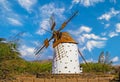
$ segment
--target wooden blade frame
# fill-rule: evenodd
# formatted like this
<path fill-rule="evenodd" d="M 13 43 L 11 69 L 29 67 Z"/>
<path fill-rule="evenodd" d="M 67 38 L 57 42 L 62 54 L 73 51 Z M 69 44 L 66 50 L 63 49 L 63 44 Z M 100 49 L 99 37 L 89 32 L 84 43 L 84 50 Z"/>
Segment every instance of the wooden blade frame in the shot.
<path fill-rule="evenodd" d="M 78 48 L 78 51 L 84 62 L 89 66 L 82 54 Z"/>
<path fill-rule="evenodd" d="M 47 38 L 44 42 L 45 47 L 47 48 L 49 46 L 49 42 Z"/>
<path fill-rule="evenodd" d="M 53 35 L 49 40 L 47 39 L 45 40 L 43 46 L 37 51 L 36 51 L 35 55 L 37 55 L 42 49 L 46 47 L 46 49 L 49 45 L 49 42 L 53 39 Z"/>
<path fill-rule="evenodd" d="M 51 27 L 51 31 L 52 29 L 53 31 L 56 24 L 55 22 L 54 22 Z"/>
<path fill-rule="evenodd" d="M 54 12 L 50 18 L 50 21 L 49 22 L 51 27 L 51 31 L 52 29 L 53 31 L 56 24 L 54 18 Z"/>
<path fill-rule="evenodd" d="M 78 13 L 78 11 L 76 11 L 68 20 L 64 22 L 58 31 L 60 31 L 72 20 Z"/>

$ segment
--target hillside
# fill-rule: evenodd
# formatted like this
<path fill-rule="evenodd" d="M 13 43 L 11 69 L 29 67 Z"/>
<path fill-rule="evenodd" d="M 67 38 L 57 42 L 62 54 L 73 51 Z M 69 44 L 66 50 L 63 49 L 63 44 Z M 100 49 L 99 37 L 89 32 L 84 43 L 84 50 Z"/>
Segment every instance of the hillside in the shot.
<path fill-rule="evenodd" d="M 27 61 L 21 58 L 20 55 L 21 55 L 17 49 L 18 45 L 17 47 L 17 44 L 4 41 L 3 40 L 5 39 L 0 39 L 0 79 L 13 79 L 18 75 L 35 75 L 40 73 L 41 75 L 41 73 L 46 74 L 51 74 L 52 66 L 52 60 L 39 60 L 31 61 Z M 83 73 L 101 74 L 104 74 L 109 73 L 113 71 L 116 71 L 113 73 L 118 73 L 118 70 L 120 69 L 114 70 L 114 66 L 113 68 L 111 65 L 96 63 L 89 63 L 87 64 L 81 64 L 81 65 L 83 68 Z"/>

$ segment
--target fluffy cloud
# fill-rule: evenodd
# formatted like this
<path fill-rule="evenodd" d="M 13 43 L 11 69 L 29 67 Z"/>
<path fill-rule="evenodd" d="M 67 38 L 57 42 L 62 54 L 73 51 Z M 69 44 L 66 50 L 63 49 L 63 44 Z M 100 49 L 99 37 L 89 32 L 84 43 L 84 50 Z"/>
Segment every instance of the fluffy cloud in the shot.
<path fill-rule="evenodd" d="M 114 32 L 111 32 L 107 35 L 111 38 L 119 35 L 117 34 L 119 33 Z"/>
<path fill-rule="evenodd" d="M 88 39 L 101 40 L 107 40 L 107 38 L 98 36 L 92 33 L 93 34 L 83 34 L 83 37 Z"/>
<path fill-rule="evenodd" d="M 36 33 L 40 35 L 42 35 L 46 33 L 46 31 L 44 31 L 50 29 L 49 21 L 48 17 L 49 19 L 51 14 L 52 15 L 54 12 L 54 16 L 55 15 L 57 19 L 59 19 L 60 22 L 60 19 L 64 19 L 65 18 L 63 14 L 65 10 L 65 8 L 61 7 L 62 8 L 57 7 L 54 3 L 49 3 L 51 4 L 42 5 L 44 6 L 40 7 L 40 15 L 42 19 L 42 21 L 40 21 L 39 26 L 39 28 Z M 43 28 L 43 29 L 42 30 L 42 28 Z M 46 30 L 43 30 L 44 29 Z"/>
<path fill-rule="evenodd" d="M 100 20 L 104 20 L 103 19 L 107 21 L 108 21 L 113 17 L 119 14 L 120 14 L 120 11 L 116 10 L 113 8 L 111 8 L 110 11 L 104 14 L 97 18 Z"/>
<path fill-rule="evenodd" d="M 110 61 L 114 62 L 118 62 L 119 61 L 119 57 L 117 56 L 115 57 Z"/>
<path fill-rule="evenodd" d="M 54 3 L 49 3 L 51 4 L 42 5 L 44 6 L 40 7 L 40 12 L 42 17 L 50 17 L 50 15 L 54 13 L 56 15 L 60 17 L 58 18 L 63 18 L 63 14 L 65 10 L 65 8 L 63 7 L 60 8 L 55 5 Z"/>
<path fill-rule="evenodd" d="M 95 5 L 96 4 L 100 2 L 104 2 L 104 0 L 73 0 L 72 3 L 74 4 L 78 4 L 79 3 L 84 6 L 86 7 Z"/>
<path fill-rule="evenodd" d="M 116 32 L 120 32 L 120 23 L 117 23 L 116 26 Z"/>
<path fill-rule="evenodd" d="M 105 41 L 108 39 L 105 37 L 101 37 L 90 32 L 93 30 L 89 27 L 85 26 L 81 26 L 78 30 L 74 30 L 73 32 L 73 30 L 69 30 L 69 33 L 73 34 L 76 38 L 76 39 L 82 47 L 81 49 L 82 51 L 86 49 L 90 51 L 92 51 L 92 49 L 97 48 L 103 48 L 105 45 Z"/>
<path fill-rule="evenodd" d="M 79 28 L 79 33 L 84 32 L 85 32 L 89 33 L 92 29 L 86 26 L 81 26 L 80 30 Z"/>
<path fill-rule="evenodd" d="M 32 8 L 32 6 L 38 1 L 36 0 L 18 0 L 18 3 L 29 12 L 31 12 Z"/>
<path fill-rule="evenodd" d="M 91 40 L 87 42 L 86 47 L 89 51 L 90 51 L 95 48 L 103 48 L 105 46 L 105 42 L 103 41 L 99 41 Z"/>
<path fill-rule="evenodd" d="M 83 32 L 87 33 L 91 32 L 92 29 L 89 27 L 85 26 L 81 26 L 79 29 L 72 31 L 74 30 L 69 30 L 69 33 L 74 34 L 76 36 L 82 33 Z"/>
<path fill-rule="evenodd" d="M 34 58 L 34 53 L 33 55 L 34 51 L 34 48 L 33 47 L 25 46 L 27 45 L 22 45 L 19 50 L 21 54 L 22 57 L 25 57 L 29 59 L 30 58 Z"/>
<path fill-rule="evenodd" d="M 22 45 L 19 49 L 20 53 L 21 53 L 21 57 L 26 59 L 27 60 L 34 60 L 38 58 L 34 55 L 35 50 L 34 49 L 36 48 L 25 45 Z"/>
<path fill-rule="evenodd" d="M 40 22 L 40 24 L 39 24 L 40 26 L 39 26 L 40 27 L 39 30 L 36 32 L 37 34 L 42 35 L 45 34 L 46 32 L 45 30 L 48 30 L 48 28 L 51 26 L 49 25 L 49 20 L 48 19 L 44 19 L 42 22 Z M 46 29 L 44 30 L 44 29 Z"/>
<path fill-rule="evenodd" d="M 5 0 L 0 0 L 0 15 L 1 13 L 0 17 L 0 19 L 1 17 L 0 22 L 2 22 L 2 25 L 4 22 L 6 26 L 6 22 L 7 22 L 13 25 L 17 26 L 21 26 L 22 24 L 22 22 L 20 22 L 21 19 L 19 15 L 15 13 L 11 6 L 11 3 L 9 1 Z"/>
<path fill-rule="evenodd" d="M 110 25 L 111 24 L 105 24 L 105 28 L 108 28 Z"/>
<path fill-rule="evenodd" d="M 78 40 L 81 45 L 82 44 L 86 42 L 88 40 L 103 41 L 106 41 L 108 39 L 105 37 L 101 37 L 92 33 L 86 34 L 88 33 L 84 33 L 82 34 L 78 37 Z"/>
<path fill-rule="evenodd" d="M 120 23 L 117 23 L 115 26 L 115 30 L 112 31 L 108 33 L 108 36 L 111 38 L 117 36 L 119 36 L 120 30 Z"/>
<path fill-rule="evenodd" d="M 104 20 L 108 21 L 113 17 L 119 14 L 120 14 L 120 10 L 116 10 L 113 8 L 111 8 L 109 12 L 107 12 L 96 19 L 103 20 Z M 107 33 L 110 38 L 111 38 L 119 35 L 120 29 L 120 23 L 116 23 L 118 24 L 115 24 L 115 29 L 111 31 L 107 32 L 109 33 L 106 32 L 102 33 L 106 35 Z M 111 25 L 109 24 L 105 24 L 105 28 L 109 27 Z"/>
<path fill-rule="evenodd" d="M 22 26 L 22 23 L 18 20 L 14 18 L 7 18 L 10 24 L 17 26 Z"/>

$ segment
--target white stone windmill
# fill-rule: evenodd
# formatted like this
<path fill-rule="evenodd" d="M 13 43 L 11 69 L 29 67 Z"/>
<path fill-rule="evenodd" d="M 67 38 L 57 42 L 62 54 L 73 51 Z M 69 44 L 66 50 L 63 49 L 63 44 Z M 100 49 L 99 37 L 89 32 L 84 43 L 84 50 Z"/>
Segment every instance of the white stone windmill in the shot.
<path fill-rule="evenodd" d="M 78 49 L 77 44 L 77 42 L 68 34 L 70 33 L 65 32 L 61 32 L 61 31 L 67 24 L 78 12 L 78 11 L 74 13 L 68 20 L 64 22 L 59 30 L 55 31 L 54 29 L 55 25 L 56 25 L 54 21 L 53 22 L 51 28 L 51 29 L 53 32 L 53 33 L 50 39 L 46 39 L 44 42 L 43 46 L 38 50 L 36 51 L 35 55 L 36 55 L 45 47 L 47 48 L 49 46 L 49 42 L 53 39 L 54 39 L 53 45 L 54 51 L 55 53 L 53 57 L 52 68 L 52 74 L 80 74 L 81 70 L 80 72 L 79 56 L 79 54 L 81 55 L 83 59 L 84 59 L 82 55 Z"/>

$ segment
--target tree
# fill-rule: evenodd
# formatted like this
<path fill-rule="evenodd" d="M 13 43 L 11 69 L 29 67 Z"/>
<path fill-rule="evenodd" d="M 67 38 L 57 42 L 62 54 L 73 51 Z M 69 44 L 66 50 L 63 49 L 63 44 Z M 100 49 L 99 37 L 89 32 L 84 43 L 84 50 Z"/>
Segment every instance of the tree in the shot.
<path fill-rule="evenodd" d="M 98 63 L 101 63 L 111 65 L 112 63 L 112 61 L 110 61 L 110 53 L 107 51 L 105 54 L 104 51 L 102 51 L 99 56 Z"/>
<path fill-rule="evenodd" d="M 105 58 L 104 51 L 102 51 L 99 56 L 98 62 L 100 63 L 104 63 L 105 62 Z"/>
<path fill-rule="evenodd" d="M 99 73 L 103 73 L 110 72 L 112 69 L 110 65 L 99 63 L 88 63 L 88 65 L 84 64 L 81 64 L 81 65 L 83 68 L 83 72 L 86 72 L 89 73 L 87 72 L 92 73 L 97 73 L 95 74 Z M 88 66 L 89 64 L 89 68 Z M 103 66 L 104 66 L 104 67 L 103 68 Z"/>
<path fill-rule="evenodd" d="M 0 38 L 0 77 L 2 78 L 6 78 L 11 76 L 9 75 L 13 73 L 11 72 L 13 72 L 15 67 L 17 67 L 15 66 L 20 64 L 16 64 L 17 62 L 15 61 L 21 60 L 20 56 L 19 58 L 20 54 L 17 49 L 16 46 L 18 44 L 7 42 L 4 38 Z M 13 46 L 14 44 L 14 48 Z"/>
<path fill-rule="evenodd" d="M 19 58 L 20 54 L 16 48 L 15 46 L 17 45 L 13 43 L 9 43 L 5 42 L 7 43 L 3 42 L 0 42 L 0 61 L 6 60 Z M 13 46 L 14 46 L 14 47 L 13 48 Z"/>

